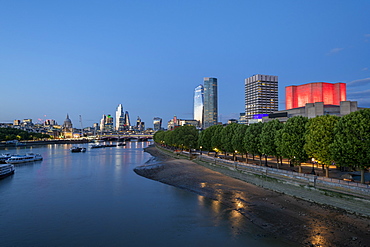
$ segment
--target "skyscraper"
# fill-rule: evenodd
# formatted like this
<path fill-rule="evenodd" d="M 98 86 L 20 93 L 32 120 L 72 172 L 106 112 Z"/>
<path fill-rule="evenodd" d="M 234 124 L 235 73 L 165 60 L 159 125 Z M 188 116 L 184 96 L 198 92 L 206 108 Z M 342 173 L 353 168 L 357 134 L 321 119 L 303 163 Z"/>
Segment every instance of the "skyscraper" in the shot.
<path fill-rule="evenodd" d="M 115 130 L 118 131 L 120 131 L 124 129 L 124 122 L 125 118 L 122 104 L 119 104 L 116 111 L 116 117 L 115 122 L 116 122 L 115 126 Z"/>
<path fill-rule="evenodd" d="M 217 78 L 204 77 L 204 108 L 203 123 L 203 127 L 204 129 L 217 124 L 218 118 L 218 110 L 217 83 Z"/>
<path fill-rule="evenodd" d="M 261 118 L 266 115 L 278 110 L 278 76 L 266 75 L 257 74 L 245 79 L 245 119 L 257 119 Z"/>
<path fill-rule="evenodd" d="M 124 128 L 125 130 L 129 130 L 131 125 L 130 122 L 129 114 L 127 110 L 125 113 L 124 124 Z"/>
<path fill-rule="evenodd" d="M 162 118 L 156 117 L 154 117 L 153 122 L 154 127 L 154 131 L 157 131 L 162 129 Z"/>
<path fill-rule="evenodd" d="M 202 127 L 203 125 L 204 106 L 204 89 L 203 85 L 200 85 L 196 87 L 194 91 L 194 107 L 193 118 L 198 121 L 199 121 L 199 127 Z"/>

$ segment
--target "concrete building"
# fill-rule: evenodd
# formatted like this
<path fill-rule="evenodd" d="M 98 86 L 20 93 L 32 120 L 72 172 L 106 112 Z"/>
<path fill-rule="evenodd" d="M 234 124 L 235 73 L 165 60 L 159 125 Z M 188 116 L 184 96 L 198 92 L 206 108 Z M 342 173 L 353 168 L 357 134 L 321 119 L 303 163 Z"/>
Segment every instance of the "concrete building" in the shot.
<path fill-rule="evenodd" d="M 245 119 L 248 121 L 257 117 L 261 118 L 265 116 L 278 110 L 278 76 L 257 74 L 245 79 Z"/>
<path fill-rule="evenodd" d="M 324 105 L 338 105 L 339 107 L 341 101 L 346 101 L 346 83 L 334 83 L 318 82 L 313 83 L 309 83 L 301 85 L 295 86 L 289 86 L 285 88 L 286 94 L 285 93 L 286 105 L 286 110 L 301 107 L 305 107 L 306 104 L 309 103 L 323 102 Z"/>
<path fill-rule="evenodd" d="M 302 116 L 310 118 L 313 118 L 317 116 L 328 115 L 335 115 L 340 117 L 364 108 L 359 108 L 356 101 L 342 101 L 337 105 L 326 105 L 322 102 L 308 103 L 303 107 L 294 108 L 275 112 L 263 118 L 263 122 L 269 121 L 273 119 L 277 119 L 282 122 L 286 122 L 290 118 L 296 116 Z"/>

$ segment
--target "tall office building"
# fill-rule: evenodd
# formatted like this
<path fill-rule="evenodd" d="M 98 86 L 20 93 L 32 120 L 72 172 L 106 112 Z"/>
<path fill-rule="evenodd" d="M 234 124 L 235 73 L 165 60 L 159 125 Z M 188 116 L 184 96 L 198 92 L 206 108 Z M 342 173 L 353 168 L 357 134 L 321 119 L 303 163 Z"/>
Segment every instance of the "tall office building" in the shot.
<path fill-rule="evenodd" d="M 109 114 L 107 115 L 104 114 L 100 122 L 100 130 L 103 131 L 113 131 L 113 117 L 110 115 Z"/>
<path fill-rule="evenodd" d="M 290 86 L 286 87 L 286 110 L 294 108 L 303 107 L 308 103 L 322 102 L 326 105 L 338 105 L 339 107 L 341 101 L 346 101 L 346 83 L 335 83 L 317 82 L 294 86 Z"/>
<path fill-rule="evenodd" d="M 124 129 L 124 124 L 125 118 L 122 104 L 119 104 L 116 111 L 116 116 L 115 120 L 116 124 L 115 125 L 115 129 L 116 131 L 120 131 Z"/>
<path fill-rule="evenodd" d="M 257 74 L 245 79 L 245 119 L 260 119 L 268 114 L 272 113 L 278 110 L 278 76 Z"/>
<path fill-rule="evenodd" d="M 162 129 L 162 119 L 158 117 L 154 117 L 153 119 L 154 131 L 157 131 Z"/>
<path fill-rule="evenodd" d="M 124 128 L 125 130 L 129 130 L 131 125 L 130 122 L 129 114 L 127 110 L 125 113 L 124 120 Z"/>
<path fill-rule="evenodd" d="M 204 106 L 203 123 L 203 127 L 204 129 L 217 124 L 218 118 L 218 110 L 217 83 L 217 78 L 204 77 Z"/>
<path fill-rule="evenodd" d="M 193 118 L 199 122 L 199 127 L 202 127 L 203 125 L 204 104 L 204 89 L 203 85 L 200 85 L 196 87 L 194 91 L 194 107 Z"/>

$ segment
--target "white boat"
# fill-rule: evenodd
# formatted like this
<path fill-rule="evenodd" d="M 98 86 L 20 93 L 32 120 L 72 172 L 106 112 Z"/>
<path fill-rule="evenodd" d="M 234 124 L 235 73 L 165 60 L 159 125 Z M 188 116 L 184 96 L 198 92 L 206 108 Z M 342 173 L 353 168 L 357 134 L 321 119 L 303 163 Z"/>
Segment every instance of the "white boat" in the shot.
<path fill-rule="evenodd" d="M 12 155 L 13 154 L 5 153 L 3 154 L 1 154 L 0 157 L 0 163 L 1 163 L 5 164 L 7 159 L 9 159 Z"/>
<path fill-rule="evenodd" d="M 6 160 L 6 163 L 11 164 L 25 163 L 26 162 L 39 161 L 43 159 L 43 158 L 40 154 L 28 153 L 25 155 L 17 155 L 13 156 Z"/>
<path fill-rule="evenodd" d="M 9 164 L 4 164 L 0 165 L 0 178 L 3 178 L 8 176 L 14 174 L 15 169 L 14 166 L 15 165 Z"/>

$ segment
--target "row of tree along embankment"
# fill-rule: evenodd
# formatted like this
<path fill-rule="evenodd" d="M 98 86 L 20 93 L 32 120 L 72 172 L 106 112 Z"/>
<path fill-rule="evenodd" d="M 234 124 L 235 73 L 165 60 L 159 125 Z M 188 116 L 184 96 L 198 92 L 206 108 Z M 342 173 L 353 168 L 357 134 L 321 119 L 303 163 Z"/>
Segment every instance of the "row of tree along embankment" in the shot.
<path fill-rule="evenodd" d="M 236 154 L 258 156 L 267 163 L 268 157 L 275 157 L 277 169 L 281 165 L 283 158 L 289 160 L 292 165 L 296 166 L 301 174 L 302 170 L 302 163 L 310 162 L 322 165 L 326 172 L 325 176 L 329 178 L 329 167 L 335 165 L 338 169 L 361 173 L 361 183 L 366 183 L 370 179 L 366 179 L 370 165 L 370 109 L 363 109 L 341 117 L 330 115 L 318 116 L 310 119 L 300 116 L 291 117 L 284 123 L 274 120 L 267 122 L 261 122 L 248 125 L 232 123 L 226 126 L 215 125 L 200 131 L 193 126 L 181 126 L 172 130 L 155 132 L 154 142 L 167 147 L 190 150 L 194 149 L 219 153 L 228 153 L 233 155 L 235 160 Z"/>
<path fill-rule="evenodd" d="M 338 208 L 364 216 L 370 217 L 370 186 L 365 184 L 361 184 L 342 180 L 316 176 L 317 175 L 306 174 L 268 167 L 255 165 L 242 162 L 232 161 L 204 155 L 196 155 L 185 152 L 180 152 L 167 149 L 157 144 L 157 149 L 164 154 L 175 158 L 192 159 L 194 162 L 231 177 L 271 190 L 293 196 L 302 199 Z"/>

